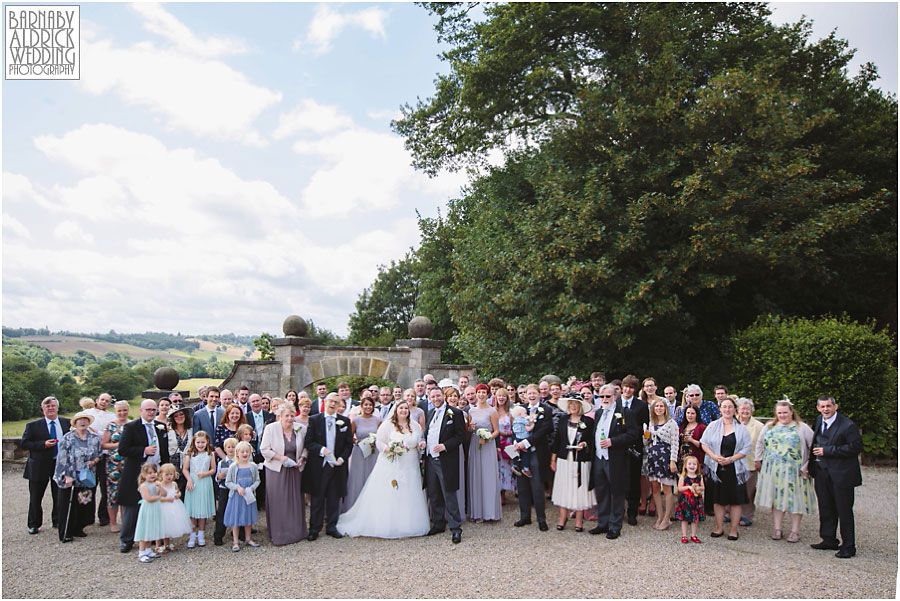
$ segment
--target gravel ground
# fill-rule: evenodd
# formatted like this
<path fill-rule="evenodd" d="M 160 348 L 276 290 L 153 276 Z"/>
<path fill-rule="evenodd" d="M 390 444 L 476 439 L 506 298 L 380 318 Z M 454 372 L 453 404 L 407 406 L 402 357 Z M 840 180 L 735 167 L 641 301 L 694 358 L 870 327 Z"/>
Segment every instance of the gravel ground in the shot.
<path fill-rule="evenodd" d="M 120 555 L 117 535 L 95 525 L 87 528 L 89 536 L 62 546 L 49 526 L 50 496 L 44 497 L 45 525 L 37 536 L 26 534 L 27 486 L 19 466 L 3 464 L 2 596 L 6 598 L 361 598 L 895 598 L 897 594 L 898 473 L 896 468 L 863 468 L 864 487 L 856 489 L 857 558 L 838 560 L 830 552 L 810 550 L 808 544 L 817 541 L 818 517 L 810 515 L 802 520 L 800 544 L 770 540 L 771 513 L 760 509 L 753 526 L 741 529 L 741 540 L 710 539 L 711 522 L 700 525 L 701 545 L 680 543 L 680 526 L 676 522 L 668 532 L 653 531 L 650 518 L 640 516 L 637 528 L 626 525 L 622 537 L 615 541 L 574 531 L 571 520 L 565 531 L 539 532 L 536 526 L 513 528 L 517 515 L 516 505 L 506 505 L 501 523 L 464 524 L 462 544 L 452 545 L 449 534 L 398 541 L 371 539 L 334 539 L 324 536 L 317 541 L 278 547 L 269 544 L 264 530 L 257 538 L 264 546 L 232 554 L 229 546 L 213 547 L 208 526 L 208 547 L 187 551 L 182 538 L 177 552 L 147 564 L 138 564 L 135 552 Z M 548 507 L 548 522 L 556 524 L 556 508 Z M 251 568 L 254 588 L 243 585 Z"/>

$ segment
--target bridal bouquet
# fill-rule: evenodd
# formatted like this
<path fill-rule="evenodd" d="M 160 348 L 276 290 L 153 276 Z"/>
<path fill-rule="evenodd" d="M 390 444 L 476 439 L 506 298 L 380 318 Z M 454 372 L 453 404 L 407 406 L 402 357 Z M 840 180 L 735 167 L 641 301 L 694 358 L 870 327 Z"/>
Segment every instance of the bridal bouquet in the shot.
<path fill-rule="evenodd" d="M 486 428 L 478 428 L 475 432 L 479 439 L 479 451 L 482 447 L 483 443 L 491 439 L 492 435 L 492 432 Z"/>
<path fill-rule="evenodd" d="M 370 434 L 360 442 L 367 444 L 370 448 L 372 453 L 374 453 L 376 449 L 376 435 L 374 432 Z"/>
<path fill-rule="evenodd" d="M 388 460 L 393 461 L 397 457 L 401 456 L 408 450 L 405 444 L 401 441 L 392 441 L 388 446 L 385 452 L 387 456 Z"/>

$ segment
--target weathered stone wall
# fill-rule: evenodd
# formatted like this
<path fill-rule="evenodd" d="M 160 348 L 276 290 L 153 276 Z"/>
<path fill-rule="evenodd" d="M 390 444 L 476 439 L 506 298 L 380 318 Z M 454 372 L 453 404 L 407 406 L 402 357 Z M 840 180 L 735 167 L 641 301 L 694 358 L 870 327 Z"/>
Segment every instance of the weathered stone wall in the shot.
<path fill-rule="evenodd" d="M 229 388 L 233 393 L 243 385 L 247 385 L 252 392 L 261 394 L 267 393 L 273 396 L 282 396 L 288 389 L 282 390 L 280 386 L 282 367 L 280 361 L 243 361 L 239 360 L 234 362 L 233 369 L 218 388 Z"/>

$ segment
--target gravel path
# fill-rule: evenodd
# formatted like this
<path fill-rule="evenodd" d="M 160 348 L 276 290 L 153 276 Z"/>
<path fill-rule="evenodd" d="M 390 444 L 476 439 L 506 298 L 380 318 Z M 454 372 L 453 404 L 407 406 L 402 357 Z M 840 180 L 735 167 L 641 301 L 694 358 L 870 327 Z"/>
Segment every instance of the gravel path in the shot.
<path fill-rule="evenodd" d="M 26 534 L 27 487 L 19 466 L 3 464 L 2 596 L 6 598 L 361 598 L 773 598 L 895 598 L 897 594 L 898 473 L 896 468 L 862 468 L 865 485 L 856 491 L 857 558 L 838 560 L 830 552 L 810 550 L 808 544 L 817 541 L 818 518 L 810 515 L 801 522 L 801 544 L 771 541 L 771 513 L 761 509 L 753 526 L 741 529 L 741 540 L 710 539 L 711 522 L 700 525 L 701 544 L 681 545 L 679 523 L 666 532 L 653 531 L 650 518 L 639 517 L 638 527 L 625 526 L 622 537 L 616 541 L 573 531 L 571 521 L 565 531 L 538 532 L 536 525 L 519 529 L 511 526 L 518 516 L 514 505 L 505 506 L 502 523 L 465 524 L 462 544 L 452 545 L 448 534 L 398 541 L 322 537 L 314 543 L 303 542 L 281 548 L 269 545 L 264 529 L 257 539 L 264 546 L 232 554 L 229 546 L 213 547 L 209 528 L 208 547 L 187 551 L 182 538 L 177 552 L 145 565 L 137 562 L 135 553 L 119 554 L 117 535 L 97 526 L 87 527 L 88 537 L 62 546 L 49 526 L 50 494 L 45 497 L 45 525 L 37 536 Z M 556 508 L 548 507 L 548 522 L 555 524 Z M 682 565 L 695 584 L 685 586 Z M 244 586 L 251 569 L 254 588 Z"/>

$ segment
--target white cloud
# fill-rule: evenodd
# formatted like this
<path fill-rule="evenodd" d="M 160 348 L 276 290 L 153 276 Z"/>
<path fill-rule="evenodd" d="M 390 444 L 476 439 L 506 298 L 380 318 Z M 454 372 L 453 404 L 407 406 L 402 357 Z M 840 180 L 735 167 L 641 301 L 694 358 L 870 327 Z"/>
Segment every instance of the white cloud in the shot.
<path fill-rule="evenodd" d="M 352 119 L 348 116 L 340 113 L 336 106 L 321 105 L 310 99 L 304 99 L 292 110 L 279 116 L 279 123 L 273 134 L 274 138 L 281 139 L 297 133 L 310 132 L 321 134 L 348 127 L 352 125 Z"/>
<path fill-rule="evenodd" d="M 179 51 L 203 58 L 212 58 L 232 54 L 242 54 L 246 52 L 246 48 L 242 41 L 233 38 L 209 36 L 203 39 L 197 36 L 185 25 L 160 5 L 156 3 L 136 3 L 131 7 L 144 18 L 144 28 L 171 41 Z"/>
<path fill-rule="evenodd" d="M 6 213 L 2 213 L 2 219 L 3 223 L 2 227 L 6 235 L 9 236 L 19 237 L 27 240 L 31 240 L 31 234 L 27 227 L 22 224 L 19 220 Z"/>
<path fill-rule="evenodd" d="M 54 229 L 53 233 L 55 237 L 63 241 L 79 244 L 88 244 L 92 245 L 94 242 L 94 236 L 88 233 L 77 223 L 71 220 L 65 220 L 57 225 Z"/>
<path fill-rule="evenodd" d="M 352 13 L 340 13 L 334 10 L 328 5 L 323 4 L 319 6 L 312 20 L 309 24 L 303 40 L 297 39 L 293 42 L 292 48 L 295 52 L 307 46 L 316 54 L 322 54 L 330 50 L 331 43 L 346 27 L 356 27 L 368 32 L 374 37 L 384 40 L 386 36 L 384 25 L 388 13 L 377 7 L 373 7 Z"/>
<path fill-rule="evenodd" d="M 400 119 L 403 115 L 399 109 L 395 109 L 393 110 L 367 110 L 367 116 L 371 119 L 377 121 L 387 121 Z"/>
<path fill-rule="evenodd" d="M 415 218 L 374 225 L 359 236 L 341 237 L 343 225 L 357 220 L 355 216 L 331 222 L 311 235 L 307 214 L 265 181 L 244 179 L 211 158 L 191 148 L 170 148 L 153 137 L 105 124 L 89 124 L 59 136 L 40 136 L 34 145 L 46 158 L 48 171 L 74 172 L 74 178 L 45 189 L 36 187 L 27 176 L 12 172 L 4 174 L 4 199 L 11 193 L 17 198 L 3 217 L 3 307 L 5 323 L 23 326 L 37 324 L 83 331 L 153 331 L 276 333 L 286 315 L 297 313 L 313 319 L 318 325 L 342 332 L 359 292 L 375 278 L 377 267 L 401 256 L 419 238 Z M 48 231 L 40 246 L 27 239 L 27 231 Z M 35 214 L 23 210 L 36 195 L 45 198 Z"/>
<path fill-rule="evenodd" d="M 320 218 L 350 215 L 357 211 L 385 210 L 396 206 L 402 193 L 411 191 L 434 197 L 439 202 L 445 201 L 448 195 L 456 193 L 465 180 L 464 174 L 445 175 L 432 180 L 410 167 L 411 159 L 399 136 L 358 128 L 353 128 L 314 140 L 298 140 L 292 147 L 299 154 L 320 158 L 326 164 L 315 172 L 301 194 L 302 205 L 311 218 Z"/>

